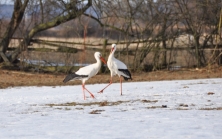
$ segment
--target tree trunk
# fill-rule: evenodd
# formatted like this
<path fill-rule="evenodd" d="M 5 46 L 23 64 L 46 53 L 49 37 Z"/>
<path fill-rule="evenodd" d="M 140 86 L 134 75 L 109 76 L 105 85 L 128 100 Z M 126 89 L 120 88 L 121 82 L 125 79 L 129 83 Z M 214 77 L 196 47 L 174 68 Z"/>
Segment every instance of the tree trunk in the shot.
<path fill-rule="evenodd" d="M 135 70 L 138 69 L 140 65 L 138 64 L 139 62 L 137 60 L 138 53 L 139 49 L 138 50 L 139 46 L 139 42 L 138 42 L 136 47 L 133 61 L 133 71 L 137 71 Z"/>
<path fill-rule="evenodd" d="M 106 49 L 108 41 L 108 39 L 104 39 L 103 47 L 102 54 L 103 57 L 106 58 Z M 106 71 L 106 67 L 105 67 L 103 62 L 102 61 L 102 65 L 100 71 L 102 73 L 104 73 Z"/>
<path fill-rule="evenodd" d="M 161 68 L 164 67 L 162 68 L 166 68 L 167 64 L 167 50 L 166 49 L 167 47 L 165 37 L 162 42 L 163 44 L 163 48 L 164 48 L 162 60 Z"/>
<path fill-rule="evenodd" d="M 195 42 L 195 52 L 196 62 L 196 66 L 199 68 L 201 65 L 200 57 L 199 48 L 200 44 L 199 43 L 199 37 L 198 36 L 194 36 Z"/>
<path fill-rule="evenodd" d="M 25 10 L 29 1 L 30 0 L 25 0 L 23 5 L 22 0 L 16 0 L 14 3 L 14 10 L 10 21 L 5 33 L 4 34 L 4 35 L 1 42 L 0 43 L 0 52 L 2 52 L 0 59 L 0 63 L 1 62 L 4 60 L 5 62 L 9 61 L 7 57 L 5 55 L 7 49 L 10 41 L 14 33 L 18 27 L 22 20 L 24 13 Z"/>

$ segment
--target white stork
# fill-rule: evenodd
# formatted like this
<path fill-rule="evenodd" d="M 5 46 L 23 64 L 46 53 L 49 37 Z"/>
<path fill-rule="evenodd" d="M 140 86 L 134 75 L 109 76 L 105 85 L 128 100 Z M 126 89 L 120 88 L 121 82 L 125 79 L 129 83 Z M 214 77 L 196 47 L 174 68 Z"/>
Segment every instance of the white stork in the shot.
<path fill-rule="evenodd" d="M 107 65 L 110 71 L 111 75 L 110 83 L 103 89 L 98 93 L 103 93 L 104 89 L 105 89 L 110 85 L 112 84 L 112 77 L 117 74 L 119 76 L 121 87 L 121 96 L 122 94 L 122 81 L 121 76 L 123 76 L 124 80 L 126 80 L 131 79 L 132 81 L 131 74 L 127 68 L 127 66 L 122 62 L 114 57 L 114 54 L 116 50 L 116 44 L 112 44 L 112 46 L 110 54 L 108 58 Z"/>
<path fill-rule="evenodd" d="M 90 94 L 92 98 L 95 98 L 93 94 L 85 88 L 85 84 L 86 80 L 87 80 L 92 77 L 96 75 L 100 69 L 101 67 L 101 61 L 105 63 L 106 65 L 106 62 L 104 58 L 102 57 L 100 52 L 95 52 L 94 56 L 97 62 L 93 64 L 80 68 L 77 72 L 73 73 L 67 75 L 63 81 L 65 83 L 71 80 L 81 80 L 82 82 L 82 89 L 84 97 L 84 101 L 85 99 L 85 91 L 83 90 L 86 90 Z"/>

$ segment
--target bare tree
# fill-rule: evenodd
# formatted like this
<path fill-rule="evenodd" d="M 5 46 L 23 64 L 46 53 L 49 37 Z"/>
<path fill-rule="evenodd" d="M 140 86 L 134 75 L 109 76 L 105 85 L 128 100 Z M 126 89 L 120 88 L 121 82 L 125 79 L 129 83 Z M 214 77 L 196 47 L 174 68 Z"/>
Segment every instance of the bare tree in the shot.
<path fill-rule="evenodd" d="M 34 26 L 29 29 L 28 30 L 18 48 L 8 57 L 7 58 L 4 54 L 8 47 L 9 42 L 12 37 L 12 36 L 20 23 L 23 17 L 25 9 L 26 9 L 29 2 L 29 0 L 25 0 L 24 4 L 23 2 L 22 4 L 22 0 L 16 0 L 14 6 L 14 10 L 12 18 L 4 37 L 6 39 L 2 39 L 0 47 L 1 55 L 4 60 L 12 62 L 17 59 L 18 55 L 28 47 L 32 38 L 38 33 L 42 31 L 46 30 L 50 28 L 55 27 L 61 24 L 76 18 L 82 15 L 92 4 L 92 0 L 72 0 L 68 1 L 58 0 L 43 1 L 41 0 L 31 1 L 29 6 L 33 6 L 38 8 L 38 4 L 40 8 L 40 17 L 38 17 L 38 13 L 34 12 L 30 13 L 35 15 L 31 17 L 35 18 L 32 20 L 36 20 Z M 34 5 L 31 4 L 34 2 Z"/>
<path fill-rule="evenodd" d="M 209 0 L 197 0 L 193 1 L 189 0 L 175 0 L 176 5 L 175 6 L 177 10 L 179 17 L 180 23 L 182 23 L 183 24 L 185 28 L 185 32 L 192 35 L 194 38 L 194 43 L 196 62 L 196 66 L 199 67 L 205 64 L 206 60 L 204 54 L 202 50 L 203 49 L 207 47 L 207 44 L 216 32 L 218 27 L 217 24 L 218 19 L 219 21 L 219 16 L 218 14 L 220 10 L 220 6 L 219 8 L 217 4 L 221 2 L 217 0 L 207 1 Z M 202 38 L 205 40 L 201 41 L 201 39 Z M 204 33 L 208 34 L 204 36 Z"/>

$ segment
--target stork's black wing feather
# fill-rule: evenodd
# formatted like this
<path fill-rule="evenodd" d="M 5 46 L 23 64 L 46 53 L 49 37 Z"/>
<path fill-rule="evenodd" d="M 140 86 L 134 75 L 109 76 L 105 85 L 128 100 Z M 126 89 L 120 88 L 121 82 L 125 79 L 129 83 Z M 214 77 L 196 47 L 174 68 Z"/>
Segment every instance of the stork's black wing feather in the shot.
<path fill-rule="evenodd" d="M 75 73 L 71 73 L 73 74 L 68 74 L 63 81 L 65 83 L 73 79 L 79 79 L 84 78 L 89 76 L 87 75 L 79 75 Z"/>
<path fill-rule="evenodd" d="M 126 80 L 130 79 L 132 80 L 131 74 L 128 69 L 117 69 L 122 72 L 126 75 L 126 76 L 122 75 L 124 79 L 124 80 L 128 81 Z M 129 77 L 126 77 L 127 75 Z"/>

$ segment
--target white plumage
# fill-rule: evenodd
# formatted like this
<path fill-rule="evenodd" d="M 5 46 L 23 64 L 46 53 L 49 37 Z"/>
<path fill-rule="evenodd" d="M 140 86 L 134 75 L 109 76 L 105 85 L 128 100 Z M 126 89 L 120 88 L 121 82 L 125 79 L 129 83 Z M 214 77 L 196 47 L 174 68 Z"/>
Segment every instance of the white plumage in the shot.
<path fill-rule="evenodd" d="M 91 97 L 94 98 L 94 95 L 89 91 L 85 88 L 85 82 L 90 78 L 96 75 L 99 71 L 101 67 L 101 61 L 103 61 L 106 65 L 106 62 L 102 56 L 100 52 L 95 52 L 94 56 L 97 62 L 93 64 L 80 68 L 77 72 L 67 75 L 63 81 L 65 83 L 71 80 L 81 80 L 82 82 L 82 87 L 84 98 L 85 100 L 85 94 L 84 90 L 85 90 L 90 93 Z"/>
<path fill-rule="evenodd" d="M 125 80 L 131 79 L 132 81 L 131 74 L 127 68 L 127 66 L 122 62 L 114 57 L 114 54 L 116 50 L 116 44 L 112 44 L 112 46 L 110 54 L 108 58 L 107 65 L 110 71 L 111 75 L 110 83 L 103 89 L 98 93 L 103 93 L 104 89 L 106 89 L 111 83 L 112 85 L 112 78 L 114 75 L 118 75 L 120 79 L 121 89 L 121 96 L 122 94 L 122 81 L 121 77 L 122 75 Z"/>

